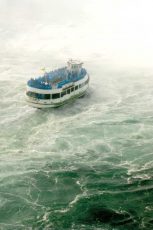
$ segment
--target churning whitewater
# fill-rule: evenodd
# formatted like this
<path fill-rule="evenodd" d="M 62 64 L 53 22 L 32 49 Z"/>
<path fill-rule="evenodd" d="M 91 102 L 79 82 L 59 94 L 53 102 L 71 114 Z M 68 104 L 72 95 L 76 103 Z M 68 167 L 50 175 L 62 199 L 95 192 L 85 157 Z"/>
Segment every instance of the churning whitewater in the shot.
<path fill-rule="evenodd" d="M 152 71 L 146 68 L 131 67 L 120 68 L 114 67 L 113 62 L 107 55 L 110 51 L 107 46 L 101 47 L 99 41 L 100 32 L 93 25 L 90 17 L 91 9 L 86 1 L 71 1 L 66 0 L 59 4 L 59 0 L 56 4 L 51 1 L 46 1 L 46 5 L 41 1 L 20 1 L 16 0 L 13 4 L 8 1 L 0 0 L 0 7 L 0 33 L 1 37 L 0 52 L 1 61 L 0 66 L 1 73 L 0 78 L 0 207 L 0 229 L 4 230 L 45 229 L 62 230 L 66 229 L 81 230 L 101 230 L 153 229 L 153 147 L 153 90 Z M 71 57 L 82 59 L 90 75 L 90 84 L 86 95 L 70 103 L 58 108 L 38 109 L 28 106 L 25 100 L 26 81 L 40 71 L 44 66 L 48 69 L 55 69 L 60 66 Z M 99 51 L 96 47 L 97 42 L 99 46 Z M 93 45 L 92 38 L 95 43 L 95 47 Z M 91 30 L 90 23 L 94 30 Z"/>

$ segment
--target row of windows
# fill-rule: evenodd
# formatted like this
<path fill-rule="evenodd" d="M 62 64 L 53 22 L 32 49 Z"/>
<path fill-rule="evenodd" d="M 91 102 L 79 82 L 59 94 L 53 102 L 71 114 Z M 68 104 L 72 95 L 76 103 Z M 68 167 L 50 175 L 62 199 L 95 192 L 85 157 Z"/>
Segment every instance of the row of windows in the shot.
<path fill-rule="evenodd" d="M 27 90 L 27 94 L 26 92 L 27 96 L 32 97 L 38 99 L 44 99 L 42 100 L 51 99 L 57 99 L 66 95 L 67 94 L 69 94 L 75 90 L 79 90 L 77 89 L 80 88 L 87 84 L 88 82 L 88 80 L 85 80 L 87 81 L 83 83 L 74 87 L 68 88 L 70 89 L 64 90 L 64 91 L 60 93 L 50 94 L 40 94 L 28 91 Z"/>
<path fill-rule="evenodd" d="M 79 88 L 83 87 L 84 86 L 89 82 L 89 77 L 84 83 L 80 84 L 79 83 Z"/>

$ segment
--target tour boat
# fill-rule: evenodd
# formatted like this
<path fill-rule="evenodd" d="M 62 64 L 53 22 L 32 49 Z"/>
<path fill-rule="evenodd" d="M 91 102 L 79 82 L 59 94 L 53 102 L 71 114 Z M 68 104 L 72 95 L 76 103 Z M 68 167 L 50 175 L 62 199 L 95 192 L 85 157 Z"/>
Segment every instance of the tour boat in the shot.
<path fill-rule="evenodd" d="M 42 76 L 35 78 L 30 79 L 27 83 L 26 100 L 29 105 L 33 107 L 40 108 L 58 107 L 68 102 L 73 99 L 83 96 L 86 92 L 89 86 L 89 76 L 85 68 L 82 68 L 83 63 L 79 61 L 70 59 L 67 63 L 67 67 L 60 68 L 49 72 L 45 72 Z"/>

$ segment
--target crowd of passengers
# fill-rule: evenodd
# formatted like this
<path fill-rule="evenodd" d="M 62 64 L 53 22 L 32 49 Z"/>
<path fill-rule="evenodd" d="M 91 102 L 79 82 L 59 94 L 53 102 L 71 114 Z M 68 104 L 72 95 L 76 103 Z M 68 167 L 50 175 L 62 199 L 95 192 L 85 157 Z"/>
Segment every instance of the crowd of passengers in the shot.
<path fill-rule="evenodd" d="M 50 73 L 45 73 L 43 77 L 39 77 L 35 79 L 30 79 L 28 82 L 28 86 L 33 87 L 40 89 L 52 89 L 52 86 L 56 84 L 57 89 L 58 88 L 62 88 L 63 86 L 64 85 L 73 81 L 74 82 L 79 80 L 85 76 L 86 72 L 86 71 L 83 67 L 81 70 L 80 74 L 75 73 L 71 73 L 66 71 L 66 67 L 53 71 L 49 72 Z"/>

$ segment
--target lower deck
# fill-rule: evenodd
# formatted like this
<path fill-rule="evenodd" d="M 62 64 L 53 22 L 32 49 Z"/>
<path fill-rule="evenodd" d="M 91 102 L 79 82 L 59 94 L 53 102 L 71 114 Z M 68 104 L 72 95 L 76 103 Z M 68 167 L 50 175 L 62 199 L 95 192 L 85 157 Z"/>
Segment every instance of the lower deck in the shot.
<path fill-rule="evenodd" d="M 43 102 L 45 103 L 40 103 L 39 101 L 31 102 L 33 101 L 27 100 L 27 103 L 31 106 L 35 108 L 52 108 L 59 107 L 65 104 L 69 103 L 74 100 L 85 95 L 86 93 L 86 91 L 84 91 L 80 93 L 69 98 L 59 102 L 56 102 L 52 103 L 54 102 L 47 103 Z"/>

